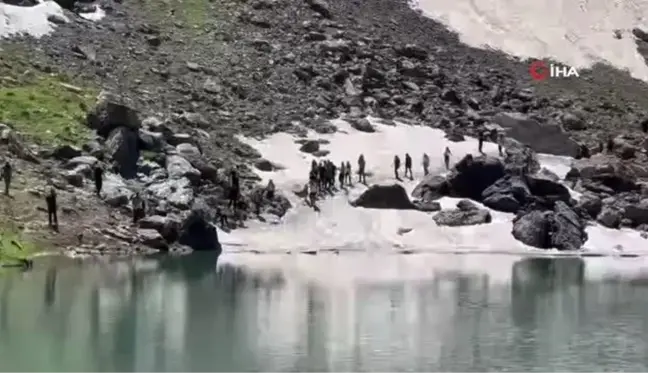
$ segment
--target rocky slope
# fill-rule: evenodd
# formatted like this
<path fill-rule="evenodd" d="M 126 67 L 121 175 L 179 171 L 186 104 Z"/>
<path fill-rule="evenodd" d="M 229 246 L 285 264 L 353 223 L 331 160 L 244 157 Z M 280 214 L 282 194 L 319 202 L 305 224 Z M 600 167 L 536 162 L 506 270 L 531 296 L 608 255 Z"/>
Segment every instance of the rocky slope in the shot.
<path fill-rule="evenodd" d="M 581 74 L 581 78 L 534 83 L 528 77 L 528 64 L 494 51 L 467 47 L 441 25 L 420 15 L 401 0 L 250 0 L 122 1 L 102 0 L 95 3 L 58 0 L 69 11 L 67 21 L 56 18 L 57 32 L 41 39 L 19 38 L 0 41 L 2 76 L 0 95 L 22 89 L 26 76 L 56 73 L 67 78 L 56 87 L 81 92 L 111 91 L 111 95 L 96 108 L 85 98 L 77 97 L 84 113 L 100 115 L 103 121 L 70 116 L 82 126 L 56 132 L 54 138 L 43 139 L 43 131 L 29 133 L 33 119 L 13 113 L 4 105 L 1 119 L 22 135 L 22 147 L 35 143 L 34 155 L 41 164 L 20 166 L 37 175 L 48 170 L 57 181 L 64 199 L 82 199 L 91 216 L 117 216 L 111 233 L 101 233 L 86 251 L 93 251 L 105 237 L 118 237 L 107 247 L 133 247 L 136 243 L 164 250 L 186 232 L 198 230 L 215 240 L 208 222 L 222 206 L 228 168 L 241 166 L 248 210 L 238 217 L 230 216 L 233 229 L 254 213 L 251 200 L 260 193 L 248 165 L 267 166 L 253 150 L 237 141 L 235 135 L 261 136 L 278 131 L 303 133 L 305 128 L 334 131 L 324 120 L 342 115 L 356 119 L 368 114 L 411 121 L 444 129 L 457 139 L 487 128 L 504 127 L 517 140 L 527 142 L 534 150 L 575 156 L 580 141 L 595 150 L 603 139 L 612 136 L 616 145 L 604 162 L 641 165 L 645 162 L 644 135 L 640 130 L 648 100 L 647 85 L 602 65 Z M 139 229 L 130 226 L 122 211 L 128 211 L 128 195 L 138 189 L 145 190 L 154 218 Z M 106 229 L 104 220 L 95 223 L 82 216 L 71 220 L 66 232 L 47 236 L 71 236 L 54 246 L 79 247 L 75 239 L 81 231 Z M 86 167 L 97 160 L 115 171 L 106 176 L 106 196 L 93 200 Z M 264 204 L 266 213 L 282 215 L 289 206 L 280 196 Z M 108 15 L 98 23 L 86 20 L 73 13 L 91 11 L 98 4 Z M 620 191 L 611 186 L 603 191 L 597 188 L 597 198 L 617 195 Z M 49 117 L 39 118 L 43 124 L 55 119 L 55 109 Z M 44 183 L 33 178 L 34 188 Z M 198 229 L 191 224 L 200 216 Z M 108 102 L 119 110 L 106 109 Z"/>

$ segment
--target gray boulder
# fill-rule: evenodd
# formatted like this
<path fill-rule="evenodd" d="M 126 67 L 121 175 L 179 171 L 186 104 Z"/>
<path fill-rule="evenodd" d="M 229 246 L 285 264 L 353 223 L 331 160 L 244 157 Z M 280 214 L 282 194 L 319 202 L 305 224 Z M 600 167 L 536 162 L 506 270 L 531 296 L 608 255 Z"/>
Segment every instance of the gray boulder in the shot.
<path fill-rule="evenodd" d="M 153 229 L 138 229 L 136 233 L 139 241 L 143 244 L 149 247 L 160 250 L 164 251 L 168 250 L 168 243 L 157 230 Z"/>
<path fill-rule="evenodd" d="M 183 210 L 189 208 L 192 204 L 194 200 L 194 193 L 191 186 L 192 184 L 190 180 L 186 178 L 182 178 L 178 179 L 170 179 L 157 183 L 148 186 L 147 189 L 149 193 L 159 200 L 164 200 L 173 206 Z"/>
<path fill-rule="evenodd" d="M 437 225 L 442 226 L 450 226 L 454 227 L 459 226 L 465 226 L 490 223 L 493 220 L 489 211 L 480 209 L 471 202 L 464 200 L 457 204 L 458 209 L 447 210 L 443 210 L 436 214 L 433 218 Z"/>
<path fill-rule="evenodd" d="M 128 205 L 130 198 L 133 194 L 133 193 L 127 186 L 122 178 L 118 175 L 110 173 L 105 173 L 102 190 L 102 194 L 105 202 L 113 207 L 119 207 Z"/>
<path fill-rule="evenodd" d="M 314 140 L 308 140 L 304 142 L 303 143 L 300 148 L 300 151 L 307 153 L 314 153 L 319 151 L 320 149 L 320 144 L 318 141 Z"/>
<path fill-rule="evenodd" d="M 152 229 L 158 232 L 166 241 L 171 243 L 176 241 L 178 238 L 181 224 L 179 219 L 174 216 L 169 216 L 151 215 L 153 216 L 148 216 L 138 221 L 139 227 L 145 229 Z"/>
<path fill-rule="evenodd" d="M 559 124 L 551 123 L 541 123 L 521 113 L 509 112 L 495 115 L 492 119 L 492 121 L 507 130 L 507 135 L 516 140 L 529 145 L 535 152 L 574 157 L 578 156 L 579 147 L 577 143 L 573 140 L 568 135 Z"/>
<path fill-rule="evenodd" d="M 604 206 L 601 211 L 597 217 L 597 222 L 606 227 L 614 229 L 618 229 L 620 227 L 622 219 L 622 211 L 619 210 L 611 206 Z"/>
<path fill-rule="evenodd" d="M 186 178 L 195 183 L 199 182 L 201 175 L 200 171 L 193 167 L 189 161 L 182 157 L 177 155 L 172 155 L 167 157 L 166 162 L 166 168 L 170 179 L 177 179 Z"/>
<path fill-rule="evenodd" d="M 364 118 L 360 119 L 347 119 L 347 120 L 353 128 L 359 131 L 368 133 L 372 133 L 376 131 L 374 127 L 370 122 L 368 119 Z"/>

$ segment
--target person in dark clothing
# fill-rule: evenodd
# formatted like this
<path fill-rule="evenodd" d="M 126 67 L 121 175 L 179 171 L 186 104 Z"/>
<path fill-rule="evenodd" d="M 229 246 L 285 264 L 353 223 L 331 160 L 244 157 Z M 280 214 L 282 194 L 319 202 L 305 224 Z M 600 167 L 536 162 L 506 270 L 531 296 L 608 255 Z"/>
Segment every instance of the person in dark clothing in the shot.
<path fill-rule="evenodd" d="M 3 166 L 2 173 L 2 177 L 4 181 L 5 187 L 5 195 L 9 195 L 9 191 L 12 178 L 12 167 L 9 161 L 6 161 L 5 165 Z"/>
<path fill-rule="evenodd" d="M 132 214 L 133 224 L 135 224 L 140 220 L 145 217 L 146 213 L 146 207 L 144 199 L 141 196 L 140 192 L 136 192 L 131 202 L 132 204 Z"/>
<path fill-rule="evenodd" d="M 95 165 L 93 172 L 93 176 L 94 180 L 96 195 L 99 197 L 102 190 L 103 182 L 103 168 L 99 165 Z"/>
<path fill-rule="evenodd" d="M 323 161 L 321 161 L 318 167 L 318 171 L 319 189 L 320 193 L 326 189 L 327 178 L 325 165 Z"/>
<path fill-rule="evenodd" d="M 449 170 L 450 155 L 452 154 L 449 148 L 450 147 L 446 147 L 444 153 L 443 152 L 444 163 L 447 171 L 448 170 Z"/>
<path fill-rule="evenodd" d="M 412 163 L 412 159 L 408 153 L 406 153 L 405 158 L 405 177 L 407 177 L 409 171 L 410 179 L 411 180 L 413 180 Z"/>
<path fill-rule="evenodd" d="M 500 132 L 497 136 L 497 140 L 498 150 L 500 156 L 503 156 L 503 149 L 504 135 L 501 133 Z"/>
<path fill-rule="evenodd" d="M 395 179 L 400 180 L 400 178 L 398 172 L 400 168 L 400 159 L 396 154 L 394 157 L 393 163 Z"/>
<path fill-rule="evenodd" d="M 363 154 L 361 154 L 358 159 L 358 168 L 359 182 L 362 183 L 366 183 L 366 177 L 365 172 L 366 162 Z"/>
<path fill-rule="evenodd" d="M 235 210 L 237 209 L 240 195 L 240 187 L 239 178 L 238 174 L 236 170 L 232 170 L 230 173 L 230 188 L 229 195 L 228 208 Z"/>
<path fill-rule="evenodd" d="M 423 157 L 422 164 L 424 172 L 424 174 L 426 177 L 429 173 L 430 160 L 429 156 L 425 153 L 424 152 Z"/>
<path fill-rule="evenodd" d="M 216 212 L 216 219 L 219 223 L 222 229 L 223 228 L 228 227 L 228 222 L 227 215 L 225 215 L 220 207 L 217 207 Z"/>
<path fill-rule="evenodd" d="M 54 187 L 50 187 L 48 193 L 45 198 L 46 200 L 48 215 L 48 221 L 49 227 L 54 228 L 52 229 L 58 230 L 57 207 L 56 192 Z"/>
<path fill-rule="evenodd" d="M 605 145 L 604 144 L 602 141 L 599 142 L 598 153 L 603 153 L 605 149 Z"/>
<path fill-rule="evenodd" d="M 345 176 L 347 184 L 350 186 L 352 185 L 352 170 L 351 165 L 349 161 L 346 162 L 345 172 Z"/>
<path fill-rule="evenodd" d="M 481 130 L 478 134 L 478 151 L 483 154 L 483 150 L 484 134 Z"/>
<path fill-rule="evenodd" d="M 612 137 L 610 135 L 607 140 L 607 152 L 612 153 L 614 149 L 614 141 Z"/>
<path fill-rule="evenodd" d="M 641 123 L 641 129 L 644 133 L 648 133 L 648 119 L 644 119 Z"/>
<path fill-rule="evenodd" d="M 344 162 L 341 162 L 340 167 L 340 171 L 338 175 L 338 180 L 340 185 L 340 189 L 344 187 L 344 183 L 346 176 L 346 168 Z"/>
<path fill-rule="evenodd" d="M 274 183 L 273 180 L 269 180 L 265 190 L 266 194 L 266 196 L 269 200 L 273 200 L 275 196 L 275 192 L 276 188 Z"/>
<path fill-rule="evenodd" d="M 590 158 L 591 155 L 589 149 L 586 144 L 580 144 L 579 149 L 579 156 L 582 158 Z"/>

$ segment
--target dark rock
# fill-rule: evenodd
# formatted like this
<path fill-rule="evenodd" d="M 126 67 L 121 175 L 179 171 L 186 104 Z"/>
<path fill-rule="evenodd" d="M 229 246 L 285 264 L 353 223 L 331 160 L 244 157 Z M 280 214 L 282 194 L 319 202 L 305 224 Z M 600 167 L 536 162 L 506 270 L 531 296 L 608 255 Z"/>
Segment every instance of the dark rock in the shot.
<path fill-rule="evenodd" d="M 81 149 L 71 145 L 63 145 L 58 147 L 53 151 L 52 156 L 57 159 L 62 160 L 68 160 L 82 155 Z"/>
<path fill-rule="evenodd" d="M 519 113 L 500 113 L 493 117 L 492 121 L 507 130 L 507 135 L 516 140 L 529 145 L 535 152 L 566 156 L 577 157 L 579 150 L 579 145 L 573 140 L 569 136 L 560 125 L 547 123 L 542 124 L 537 121 Z"/>
<path fill-rule="evenodd" d="M 178 243 L 185 245 L 196 251 L 214 251 L 221 252 L 222 248 L 220 242 L 219 244 L 217 229 L 210 221 L 212 217 L 208 207 L 203 201 L 197 200 L 189 213 L 182 223 L 179 236 Z"/>
<path fill-rule="evenodd" d="M 635 191 L 639 190 L 639 186 L 636 182 L 637 178 L 632 168 L 618 160 L 610 158 L 602 154 L 596 154 L 588 159 L 583 159 L 577 160 L 572 163 L 572 167 L 565 177 L 569 180 L 582 179 L 588 180 L 593 183 L 601 185 L 617 193 L 624 192 Z"/>
<path fill-rule="evenodd" d="M 301 145 L 300 150 L 301 151 L 307 153 L 314 153 L 320 150 L 320 144 L 318 141 L 314 140 L 307 140 Z"/>
<path fill-rule="evenodd" d="M 499 211 L 513 213 L 517 212 L 522 206 L 520 202 L 511 194 L 494 193 L 483 199 L 482 203 L 486 206 Z"/>
<path fill-rule="evenodd" d="M 636 226 L 644 224 L 648 224 L 648 199 L 642 199 L 639 203 L 629 204 L 625 207 L 623 214 L 623 218 L 631 221 L 631 226 Z"/>
<path fill-rule="evenodd" d="M 602 209 L 602 202 L 600 198 L 594 194 L 590 193 L 584 193 L 580 198 L 577 204 L 577 207 L 581 208 L 588 213 L 591 218 L 594 219 L 598 216 Z"/>
<path fill-rule="evenodd" d="M 136 177 L 137 172 L 137 165 L 140 155 L 140 144 L 137 132 L 127 127 L 118 127 L 111 132 L 106 143 L 106 150 L 111 160 L 117 165 L 119 174 L 123 177 L 128 179 Z"/>
<path fill-rule="evenodd" d="M 331 12 L 327 3 L 323 0 L 306 0 L 306 2 L 312 10 L 316 12 L 325 18 L 331 18 L 332 16 Z"/>
<path fill-rule="evenodd" d="M 416 45 L 412 44 L 408 44 L 403 47 L 396 49 L 396 53 L 400 56 L 416 59 L 422 60 L 426 60 L 428 57 L 428 52 L 424 49 Z"/>
<path fill-rule="evenodd" d="M 468 154 L 456 164 L 453 170 L 447 180 L 450 188 L 450 196 L 468 198 L 479 201 L 481 200 L 482 194 L 487 188 L 505 175 L 504 170 L 504 166 L 499 159 L 487 156 L 474 157 Z"/>
<path fill-rule="evenodd" d="M 135 131 L 139 130 L 141 123 L 139 119 L 137 111 L 108 97 L 104 97 L 94 108 L 87 116 L 86 121 L 88 127 L 95 130 L 101 137 L 108 137 L 116 128 L 125 127 Z"/>
<path fill-rule="evenodd" d="M 474 210 L 479 208 L 475 203 L 471 201 L 466 199 L 461 199 L 456 205 L 459 210 L 464 211 Z"/>
<path fill-rule="evenodd" d="M 110 173 L 105 173 L 102 190 L 102 194 L 106 203 L 113 207 L 119 207 L 127 205 L 133 193 L 126 185 L 123 179 L 118 175 Z"/>
<path fill-rule="evenodd" d="M 393 184 L 391 185 L 373 185 L 361 194 L 359 198 L 351 203 L 352 206 L 359 207 L 381 209 L 416 209 L 416 206 L 411 202 L 405 189 L 400 184 Z"/>
<path fill-rule="evenodd" d="M 519 215 L 514 219 L 512 233 L 515 238 L 527 245 L 544 249 L 555 248 L 559 250 L 579 250 L 587 239 L 587 233 L 585 233 L 586 224 L 578 214 L 566 204 L 561 201 L 555 203 L 553 211 L 549 210 L 545 211 L 535 210 L 528 211 Z"/>

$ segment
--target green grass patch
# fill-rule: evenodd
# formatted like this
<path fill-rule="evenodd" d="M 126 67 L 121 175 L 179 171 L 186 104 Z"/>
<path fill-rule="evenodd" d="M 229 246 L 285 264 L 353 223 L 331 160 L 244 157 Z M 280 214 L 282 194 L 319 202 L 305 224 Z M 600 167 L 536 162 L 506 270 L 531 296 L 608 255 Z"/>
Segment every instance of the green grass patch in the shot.
<path fill-rule="evenodd" d="M 19 132 L 36 142 L 45 145 L 51 145 L 67 143 L 79 145 L 89 137 L 90 131 L 84 124 L 86 112 L 94 103 L 98 94 L 97 90 L 83 88 L 73 84 L 62 76 L 33 71 L 19 76 L 6 74 L 0 69 L 0 121 L 11 125 Z"/>
<path fill-rule="evenodd" d="M 154 16 L 156 22 L 179 22 L 188 28 L 203 29 L 208 22 L 211 6 L 211 2 L 207 0 L 146 0 L 146 9 L 149 10 L 149 14 Z"/>
<path fill-rule="evenodd" d="M 10 265 L 21 264 L 24 260 L 29 259 L 38 251 L 35 245 L 21 235 L 16 233 L 6 232 L 0 232 L 0 267 Z"/>

